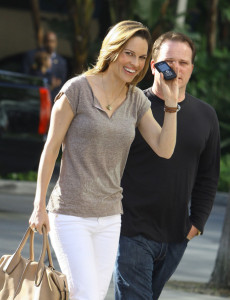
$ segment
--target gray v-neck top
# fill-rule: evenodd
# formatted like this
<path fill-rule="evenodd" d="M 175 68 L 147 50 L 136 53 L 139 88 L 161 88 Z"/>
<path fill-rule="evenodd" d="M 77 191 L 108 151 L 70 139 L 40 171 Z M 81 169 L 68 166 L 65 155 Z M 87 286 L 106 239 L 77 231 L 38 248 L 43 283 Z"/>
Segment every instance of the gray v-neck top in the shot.
<path fill-rule="evenodd" d="M 123 213 L 121 201 L 122 197 L 122 190 L 120 183 L 130 147 L 135 135 L 135 128 L 138 124 L 141 118 L 150 107 L 150 102 L 141 90 L 137 87 L 129 88 L 125 101 L 114 111 L 113 115 L 109 118 L 107 114 L 102 108 L 100 103 L 94 95 L 92 90 L 85 76 L 81 75 L 73 78 L 66 82 L 55 99 L 56 101 L 64 92 L 74 113 L 74 117 L 63 141 L 62 148 L 62 157 L 59 178 L 51 194 L 47 208 L 50 212 L 83 217 L 102 217 Z"/>

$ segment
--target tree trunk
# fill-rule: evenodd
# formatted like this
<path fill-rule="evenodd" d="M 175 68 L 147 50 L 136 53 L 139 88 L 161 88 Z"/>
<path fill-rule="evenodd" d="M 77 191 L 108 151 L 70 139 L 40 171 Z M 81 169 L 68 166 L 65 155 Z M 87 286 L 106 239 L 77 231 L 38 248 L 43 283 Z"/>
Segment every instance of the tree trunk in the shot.
<path fill-rule="evenodd" d="M 229 252 L 230 246 L 230 191 L 229 193 L 229 197 L 227 206 L 226 210 L 224 223 L 221 237 L 219 247 L 215 264 L 214 269 L 212 273 L 211 278 L 208 284 L 217 288 L 223 288 L 230 289 L 230 250 Z"/>
<path fill-rule="evenodd" d="M 129 19 L 129 15 L 131 7 L 130 6 L 130 0 L 125 0 L 127 1 L 121 0 L 117 0 L 115 1 L 107 1 L 109 2 L 111 21 L 112 25 L 119 22 L 123 20 Z"/>
<path fill-rule="evenodd" d="M 40 10 L 39 4 L 39 0 L 30 0 L 30 4 L 31 8 L 32 18 L 35 31 L 37 48 L 42 47 L 43 43 L 43 33 L 44 35 L 43 29 L 41 25 Z"/>
<path fill-rule="evenodd" d="M 161 34 L 165 32 L 163 24 L 164 24 L 164 19 L 167 14 L 168 9 L 172 4 L 172 0 L 165 0 L 162 4 L 159 17 L 159 21 L 157 25 L 153 30 L 152 33 L 152 38 L 154 42 Z"/>
<path fill-rule="evenodd" d="M 210 0 L 210 7 L 208 15 L 209 16 L 208 23 L 208 30 L 207 34 L 208 38 L 207 43 L 207 50 L 209 55 L 212 55 L 216 47 L 216 40 L 217 22 L 218 8 L 218 4 L 219 0 Z"/>
<path fill-rule="evenodd" d="M 74 29 L 73 53 L 74 59 L 74 64 L 73 69 L 75 74 L 80 74 L 86 67 L 86 63 L 88 56 L 88 51 L 90 31 L 90 27 L 93 10 L 93 0 L 68 0 L 69 11 L 70 17 L 73 23 Z"/>
<path fill-rule="evenodd" d="M 184 27 L 185 19 L 187 8 L 188 0 L 178 0 L 177 7 L 176 15 L 177 14 L 176 20 L 176 24 L 179 28 L 183 28 Z"/>

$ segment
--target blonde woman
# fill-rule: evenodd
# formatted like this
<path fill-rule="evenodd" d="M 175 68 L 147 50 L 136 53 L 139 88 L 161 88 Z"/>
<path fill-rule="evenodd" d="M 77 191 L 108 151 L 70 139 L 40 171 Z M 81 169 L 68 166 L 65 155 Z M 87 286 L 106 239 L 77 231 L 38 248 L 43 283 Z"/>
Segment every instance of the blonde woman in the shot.
<path fill-rule="evenodd" d="M 104 40 L 96 65 L 85 73 L 75 77 L 66 82 L 57 96 L 53 107 L 49 132 L 40 161 L 33 213 L 29 221 L 31 228 L 41 233 L 41 228 L 44 223 L 50 233 L 52 244 L 62 271 L 67 276 L 71 300 L 101 300 L 105 298 L 109 285 L 115 261 L 120 231 L 122 208 L 122 191 L 120 183 L 130 146 L 134 138 L 136 125 L 152 149 L 161 157 L 170 158 L 174 150 L 176 139 L 176 113 L 167 113 L 177 107 L 178 95 L 178 86 L 177 79 L 166 83 L 161 76 L 161 82 L 166 108 L 164 124 L 161 128 L 155 120 L 150 109 L 150 102 L 136 85 L 144 76 L 148 68 L 151 54 L 151 37 L 148 29 L 139 22 L 131 21 L 122 21 L 111 28 Z M 63 152 L 59 178 L 49 199 L 48 208 L 45 201 L 47 189 L 61 144 Z"/>

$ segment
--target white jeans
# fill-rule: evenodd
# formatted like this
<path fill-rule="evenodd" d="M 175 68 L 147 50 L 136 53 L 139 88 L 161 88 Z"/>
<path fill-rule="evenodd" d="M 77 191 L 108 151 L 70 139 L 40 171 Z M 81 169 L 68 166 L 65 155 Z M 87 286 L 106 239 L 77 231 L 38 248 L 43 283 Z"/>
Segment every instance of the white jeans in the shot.
<path fill-rule="evenodd" d="M 70 292 L 70 300 L 103 300 L 106 296 L 111 279 L 117 253 L 120 232 L 121 220 L 121 216 L 117 215 L 99 218 L 85 218 L 59 214 L 49 213 L 50 229 L 51 227 L 50 235 L 51 243 L 54 250 L 62 272 L 66 275 Z"/>

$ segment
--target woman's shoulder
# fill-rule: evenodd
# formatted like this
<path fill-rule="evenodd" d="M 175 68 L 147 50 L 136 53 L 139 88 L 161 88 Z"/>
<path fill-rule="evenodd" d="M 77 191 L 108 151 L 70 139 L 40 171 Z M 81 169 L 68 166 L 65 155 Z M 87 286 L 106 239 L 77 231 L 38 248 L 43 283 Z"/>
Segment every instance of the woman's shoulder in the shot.
<path fill-rule="evenodd" d="M 86 80 L 84 75 L 82 73 L 81 75 L 77 75 L 71 78 L 67 81 L 66 82 L 63 87 L 67 87 L 74 86 L 74 87 L 81 84 Z"/>
<path fill-rule="evenodd" d="M 138 99 L 146 100 L 148 99 L 144 93 L 143 90 L 140 89 L 140 88 L 136 86 L 131 86 L 130 84 L 129 88 L 129 92 L 130 96 L 135 98 Z"/>
<path fill-rule="evenodd" d="M 60 98 L 64 93 L 70 101 L 75 101 L 78 97 L 83 85 L 87 83 L 84 82 L 86 81 L 84 75 L 79 75 L 73 77 L 67 81 L 65 83 L 55 98 L 55 101 Z"/>

